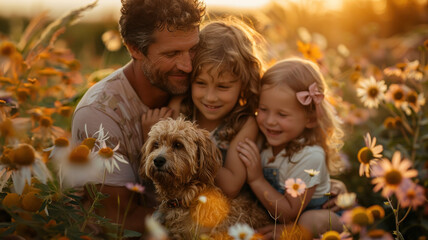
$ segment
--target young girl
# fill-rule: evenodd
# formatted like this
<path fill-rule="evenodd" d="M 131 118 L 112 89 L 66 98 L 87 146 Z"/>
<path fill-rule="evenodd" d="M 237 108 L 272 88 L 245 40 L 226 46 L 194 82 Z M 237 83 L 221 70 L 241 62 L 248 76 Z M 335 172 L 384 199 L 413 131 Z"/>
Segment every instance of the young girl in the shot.
<path fill-rule="evenodd" d="M 259 34 L 243 22 L 233 18 L 226 20 L 213 21 L 204 26 L 200 33 L 200 43 L 193 60 L 192 80 L 189 95 L 179 105 L 175 99 L 171 100 L 170 108 L 182 108 L 173 110 L 182 113 L 189 119 L 195 121 L 199 126 L 211 132 L 212 138 L 223 153 L 223 167 L 217 172 L 216 183 L 228 197 L 234 198 L 238 195 L 246 180 L 246 168 L 238 157 L 237 144 L 245 139 L 255 140 L 258 133 L 258 127 L 254 115 L 262 67 L 262 63 L 258 54 L 258 48 L 261 42 L 262 38 Z M 167 115 L 171 113 L 166 109 L 162 109 L 153 115 Z M 143 122 L 147 122 L 151 112 L 143 116 Z"/>
<path fill-rule="evenodd" d="M 324 97 L 326 85 L 317 65 L 309 61 L 294 58 L 280 61 L 266 71 L 261 80 L 261 91 L 256 118 L 258 125 L 266 140 L 268 146 L 259 155 L 259 149 L 252 139 L 247 139 L 239 144 L 237 149 L 241 160 L 245 164 L 247 172 L 247 182 L 260 201 L 270 213 L 277 213 L 281 222 L 288 223 L 295 220 L 301 206 L 301 198 L 292 196 L 285 192 L 285 181 L 290 178 L 300 178 L 306 183 L 306 197 L 303 204 L 303 209 L 320 209 L 322 205 L 328 198 L 324 195 L 330 191 L 329 173 L 337 173 L 341 166 L 341 161 L 338 155 L 338 151 L 342 145 L 342 139 L 343 133 L 339 126 L 339 121 L 332 106 L 328 104 Z M 310 231 L 315 232 L 313 227 L 321 221 L 328 221 L 328 217 L 323 219 L 316 219 L 316 216 L 327 216 L 314 210 L 309 223 L 300 223 L 308 227 Z M 336 215 L 332 214 L 333 228 L 342 229 Z M 313 177 L 305 171 L 312 169 L 320 172 Z"/>

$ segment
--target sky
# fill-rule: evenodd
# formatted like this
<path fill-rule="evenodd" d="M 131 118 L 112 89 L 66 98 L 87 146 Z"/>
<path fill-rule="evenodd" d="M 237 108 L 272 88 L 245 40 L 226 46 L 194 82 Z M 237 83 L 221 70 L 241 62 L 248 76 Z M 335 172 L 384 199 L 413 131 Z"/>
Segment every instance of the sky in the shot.
<path fill-rule="evenodd" d="M 76 9 L 91 3 L 95 0 L 0 0 L 0 15 L 8 17 L 13 16 L 33 16 L 47 10 L 49 16 L 56 18 L 66 13 L 70 10 Z M 119 18 L 120 0 L 98 0 L 97 6 L 93 9 L 85 13 L 82 19 L 84 21 L 102 20 L 104 18 Z M 273 0 L 205 0 L 208 9 L 211 7 L 225 7 L 241 9 L 254 9 L 262 7 Z M 333 7 L 343 0 L 324 0 L 329 7 Z M 287 0 L 290 1 L 298 2 L 302 0 Z"/>
<path fill-rule="evenodd" d="M 13 16 L 33 16 L 46 10 L 49 12 L 49 16 L 56 17 L 63 15 L 69 11 L 94 2 L 94 0 L 0 0 L 0 15 L 8 17 Z M 89 11 L 84 15 L 82 20 L 94 20 L 101 19 L 105 17 L 118 17 L 120 6 L 120 0 L 98 0 L 97 6 L 93 9 Z M 223 6 L 235 8 L 256 8 L 261 7 L 271 1 L 269 0 L 213 0 L 205 0 L 207 8 Z"/>

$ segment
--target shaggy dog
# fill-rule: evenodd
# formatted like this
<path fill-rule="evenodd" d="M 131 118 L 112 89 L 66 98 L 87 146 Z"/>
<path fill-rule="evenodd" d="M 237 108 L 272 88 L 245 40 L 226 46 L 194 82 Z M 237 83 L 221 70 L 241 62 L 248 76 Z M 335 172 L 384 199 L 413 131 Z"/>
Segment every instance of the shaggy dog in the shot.
<path fill-rule="evenodd" d="M 222 194 L 220 189 L 214 185 L 214 181 L 217 171 L 221 166 L 221 154 L 215 144 L 211 141 L 209 131 L 197 128 L 196 124 L 180 118 L 176 120 L 170 119 L 160 121 L 152 127 L 147 140 L 142 149 L 143 156 L 139 170 L 140 176 L 150 178 L 154 183 L 160 205 L 158 211 L 161 216 L 161 220 L 169 231 L 171 239 L 195 239 L 202 233 L 216 237 L 227 232 L 229 227 L 238 223 L 246 223 L 252 227 L 257 228 L 271 223 L 268 213 L 261 207 L 255 199 L 241 193 L 236 199 L 229 199 Z"/>

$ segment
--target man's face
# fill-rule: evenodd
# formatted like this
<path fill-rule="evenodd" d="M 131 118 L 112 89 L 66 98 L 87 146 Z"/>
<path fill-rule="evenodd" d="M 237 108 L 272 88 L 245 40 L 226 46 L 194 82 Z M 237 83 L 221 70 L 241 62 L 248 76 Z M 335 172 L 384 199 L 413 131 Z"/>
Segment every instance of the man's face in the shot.
<path fill-rule="evenodd" d="M 144 56 L 142 60 L 142 69 L 151 84 L 173 95 L 177 95 L 185 93 L 188 90 L 190 82 L 189 77 L 192 70 L 192 61 L 199 39 L 199 30 L 196 26 L 194 29 L 187 31 L 176 30 L 171 32 L 166 29 L 154 32 L 155 42 L 149 46 L 147 56 Z"/>

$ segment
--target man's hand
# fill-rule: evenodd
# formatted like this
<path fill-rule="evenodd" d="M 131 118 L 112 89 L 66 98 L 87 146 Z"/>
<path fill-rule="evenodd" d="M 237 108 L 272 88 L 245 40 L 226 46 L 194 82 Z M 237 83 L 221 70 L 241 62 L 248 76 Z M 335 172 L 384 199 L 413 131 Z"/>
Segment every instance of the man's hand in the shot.
<path fill-rule="evenodd" d="M 345 185 L 342 181 L 335 179 L 330 179 L 330 185 L 331 183 L 330 192 L 331 195 L 330 200 L 323 204 L 322 208 L 331 210 L 334 212 L 341 210 L 339 209 L 341 208 L 336 205 L 337 196 L 342 193 L 346 193 L 347 191 L 347 189 Z"/>

